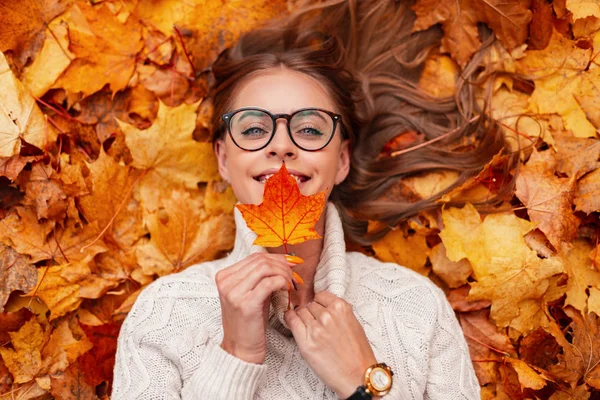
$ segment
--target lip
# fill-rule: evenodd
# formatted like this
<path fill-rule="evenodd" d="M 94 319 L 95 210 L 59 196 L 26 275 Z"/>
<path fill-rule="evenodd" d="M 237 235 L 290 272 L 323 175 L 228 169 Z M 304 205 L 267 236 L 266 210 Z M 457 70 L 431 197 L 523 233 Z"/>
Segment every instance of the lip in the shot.
<path fill-rule="evenodd" d="M 253 176 L 253 179 L 259 183 L 264 184 L 255 179 L 263 175 L 274 174 L 278 172 L 280 168 L 271 168 L 266 170 L 265 170 Z M 302 176 L 308 178 L 308 179 L 303 182 L 299 183 L 299 187 L 303 185 L 310 180 L 311 180 L 311 177 L 299 171 L 292 169 L 287 169 L 289 174 L 291 175 Z"/>

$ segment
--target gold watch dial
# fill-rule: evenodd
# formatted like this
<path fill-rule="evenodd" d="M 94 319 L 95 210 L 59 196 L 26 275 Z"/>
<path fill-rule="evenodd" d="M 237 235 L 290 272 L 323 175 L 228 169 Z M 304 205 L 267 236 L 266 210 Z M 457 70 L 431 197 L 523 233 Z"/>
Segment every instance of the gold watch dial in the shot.
<path fill-rule="evenodd" d="M 380 391 L 384 391 L 388 389 L 391 385 L 391 377 L 389 373 L 384 369 L 380 367 L 375 367 L 371 372 L 369 378 L 371 384 L 375 390 Z"/>

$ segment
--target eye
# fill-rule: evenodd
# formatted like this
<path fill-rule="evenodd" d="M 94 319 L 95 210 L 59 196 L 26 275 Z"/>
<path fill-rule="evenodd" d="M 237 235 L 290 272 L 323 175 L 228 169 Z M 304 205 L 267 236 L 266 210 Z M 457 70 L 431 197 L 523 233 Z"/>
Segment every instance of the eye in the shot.
<path fill-rule="evenodd" d="M 254 127 L 250 127 L 242 131 L 242 135 L 245 136 L 259 136 L 263 135 L 267 133 L 268 132 L 261 127 L 255 126 Z"/>
<path fill-rule="evenodd" d="M 311 136 L 322 136 L 323 134 L 320 130 L 314 127 L 308 126 L 298 129 L 297 133 L 302 135 Z"/>

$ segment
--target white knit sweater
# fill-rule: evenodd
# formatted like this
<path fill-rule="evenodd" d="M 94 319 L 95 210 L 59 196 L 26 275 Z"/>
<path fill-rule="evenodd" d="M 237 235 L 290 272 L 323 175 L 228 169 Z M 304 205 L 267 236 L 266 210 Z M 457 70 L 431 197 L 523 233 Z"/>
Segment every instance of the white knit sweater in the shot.
<path fill-rule="evenodd" d="M 337 399 L 335 393 L 321 381 L 300 355 L 297 345 L 283 318 L 287 305 L 287 291 L 276 292 L 272 297 L 269 324 L 266 333 L 267 352 L 264 364 L 248 363 L 227 353 L 220 346 L 223 336 L 220 305 L 215 279 L 216 272 L 255 252 L 266 252 L 265 248 L 251 244 L 257 236 L 248 228 L 237 207 L 234 211 L 237 230 L 234 248 L 226 258 L 194 265 L 179 273 L 160 278 L 143 290 L 123 324 L 118 341 L 111 400 L 158 399 L 262 399 L 266 400 L 301 399 Z M 315 292 L 327 290 L 350 303 L 358 320 L 364 328 L 377 360 L 388 364 L 394 371 L 392 390 L 383 399 L 480 399 L 480 390 L 473 368 L 464 336 L 444 293 L 427 278 L 394 263 L 384 263 L 357 252 L 346 252 L 342 226 L 336 207 L 330 201 L 327 205 L 323 249 L 316 273 L 314 287 Z"/>

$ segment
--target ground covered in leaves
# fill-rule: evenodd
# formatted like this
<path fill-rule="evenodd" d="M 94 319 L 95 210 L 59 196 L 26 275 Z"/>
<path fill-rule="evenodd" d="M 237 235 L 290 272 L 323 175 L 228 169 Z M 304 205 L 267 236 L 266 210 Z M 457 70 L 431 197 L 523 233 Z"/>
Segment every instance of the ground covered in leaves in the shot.
<path fill-rule="evenodd" d="M 233 43 L 240 33 L 293 7 L 284 1 L 168 1 L 0 0 L 0 331 L 0 399 L 108 399 L 119 326 L 141 290 L 157 278 L 219 256 L 232 247 L 234 193 L 218 176 L 208 133 L 211 105 L 205 98 L 209 82 L 206 69 L 222 49 Z M 390 259 L 428 276 L 445 290 L 467 338 L 484 399 L 600 399 L 600 257 L 599 253 L 600 167 L 600 6 L 594 1 L 496 0 L 417 0 L 413 7 L 417 17 L 414 30 L 423 30 L 440 23 L 444 32 L 442 47 L 429 58 L 419 86 L 434 97 L 452 96 L 460 72 L 481 44 L 477 24 L 486 24 L 499 39 L 484 55 L 482 76 L 492 79 L 491 103 L 493 116 L 501 122 L 514 150 L 521 150 L 515 189 L 494 214 L 482 215 L 470 204 L 495 194 L 503 177 L 497 173 L 503 157 L 494 158 L 481 174 L 443 197 L 440 202 L 465 201 L 463 208 L 446 207 L 423 213 L 402 223 L 370 248 L 359 249 L 386 261 Z M 438 171 L 401 182 L 401 193 L 415 199 L 426 198 L 450 185 L 457 177 L 452 171 Z M 382 156 L 391 156 L 408 141 L 401 137 L 382 150 Z"/>

